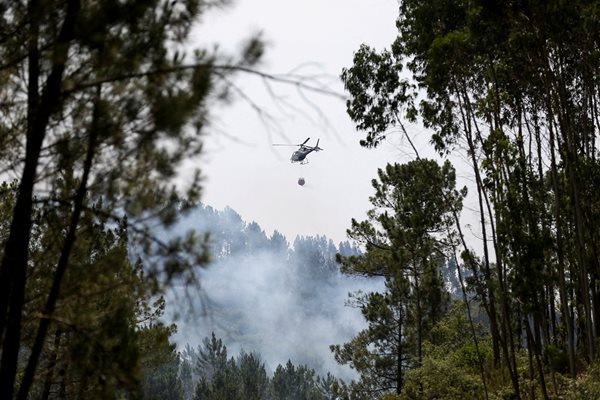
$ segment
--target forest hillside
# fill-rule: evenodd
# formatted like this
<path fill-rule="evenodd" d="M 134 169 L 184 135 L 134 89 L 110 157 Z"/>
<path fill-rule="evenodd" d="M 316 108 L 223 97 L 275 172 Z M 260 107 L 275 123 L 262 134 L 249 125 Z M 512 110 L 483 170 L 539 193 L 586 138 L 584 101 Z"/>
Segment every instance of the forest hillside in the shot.
<path fill-rule="evenodd" d="M 350 369 L 336 363 L 329 349 L 331 344 L 347 340 L 364 325 L 359 310 L 346 305 L 348 292 L 369 291 L 382 287 L 381 279 L 372 278 L 348 277 L 341 274 L 335 259 L 337 253 L 348 255 L 359 254 L 359 249 L 347 241 L 335 244 L 324 236 L 297 236 L 292 244 L 277 230 L 268 236 L 257 222 L 246 222 L 232 209 L 217 210 L 209 206 L 199 205 L 173 227 L 172 233 L 178 235 L 193 227 L 201 234 L 208 232 L 212 261 L 206 269 L 196 271 L 200 286 L 174 285 L 167 297 L 166 321 L 177 315 L 178 333 L 173 337 L 182 349 L 187 344 L 195 347 L 214 332 L 234 354 L 242 350 L 259 353 L 271 370 L 289 360 L 297 364 L 304 364 L 323 374 L 329 372 L 341 378 L 355 377 Z"/>

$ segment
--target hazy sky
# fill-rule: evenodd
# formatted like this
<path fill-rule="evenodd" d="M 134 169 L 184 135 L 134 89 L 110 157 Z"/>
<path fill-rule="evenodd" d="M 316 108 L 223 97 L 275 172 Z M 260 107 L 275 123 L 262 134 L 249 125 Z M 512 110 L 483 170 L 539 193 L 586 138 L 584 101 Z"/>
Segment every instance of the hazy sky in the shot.
<path fill-rule="evenodd" d="M 357 143 L 364 136 L 357 132 L 346 113 L 344 100 L 308 92 L 300 93 L 296 88 L 273 83 L 274 95 L 269 92 L 262 81 L 253 77 L 242 77 L 237 82 L 249 97 L 269 114 L 261 118 L 246 101 L 239 100 L 232 106 L 217 111 L 217 131 L 206 138 L 206 150 L 200 163 L 205 177 L 202 201 L 218 209 L 230 206 L 246 220 L 258 222 L 269 234 L 276 228 L 291 241 L 297 235 L 325 235 L 337 242 L 346 239 L 345 230 L 350 226 L 351 217 L 362 219 L 369 206 L 368 198 L 372 193 L 370 182 L 376 175 L 377 168 L 382 167 L 389 161 L 408 161 L 407 153 L 391 143 L 373 151 L 362 148 Z M 273 73 L 293 72 L 314 75 L 340 93 L 344 93 L 339 76 L 343 67 L 351 66 L 354 51 L 364 42 L 381 50 L 394 40 L 397 3 L 393 0 L 307 0 L 299 1 L 263 0 L 238 0 L 230 7 L 207 14 L 202 24 L 194 34 L 199 43 L 218 43 L 222 49 L 235 51 L 244 37 L 260 30 L 268 45 L 261 69 Z M 324 151 L 309 155 L 309 165 L 290 164 L 289 158 L 295 147 L 273 147 L 272 143 L 301 143 L 310 136 L 313 146 L 318 138 Z M 301 175 L 307 184 L 303 188 L 296 183 Z"/>

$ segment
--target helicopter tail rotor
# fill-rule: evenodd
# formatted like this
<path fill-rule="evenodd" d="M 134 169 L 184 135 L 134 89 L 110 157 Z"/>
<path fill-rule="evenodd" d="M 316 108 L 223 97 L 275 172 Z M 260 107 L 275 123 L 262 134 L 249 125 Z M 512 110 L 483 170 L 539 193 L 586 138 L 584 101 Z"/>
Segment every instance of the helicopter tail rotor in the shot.
<path fill-rule="evenodd" d="M 321 139 L 318 139 L 316 144 L 314 148 L 315 151 L 317 151 L 324 150 L 318 146 L 319 144 L 319 140 Z"/>

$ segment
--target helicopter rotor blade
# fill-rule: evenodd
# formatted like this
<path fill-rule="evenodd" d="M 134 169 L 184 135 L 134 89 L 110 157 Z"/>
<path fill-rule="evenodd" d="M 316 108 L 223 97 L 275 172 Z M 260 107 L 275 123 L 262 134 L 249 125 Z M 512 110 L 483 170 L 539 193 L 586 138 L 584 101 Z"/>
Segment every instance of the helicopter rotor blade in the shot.
<path fill-rule="evenodd" d="M 303 145 L 307 143 L 310 139 L 310 137 L 306 139 L 301 145 Z"/>
<path fill-rule="evenodd" d="M 272 146 L 297 146 L 299 145 L 293 144 L 272 144 Z"/>

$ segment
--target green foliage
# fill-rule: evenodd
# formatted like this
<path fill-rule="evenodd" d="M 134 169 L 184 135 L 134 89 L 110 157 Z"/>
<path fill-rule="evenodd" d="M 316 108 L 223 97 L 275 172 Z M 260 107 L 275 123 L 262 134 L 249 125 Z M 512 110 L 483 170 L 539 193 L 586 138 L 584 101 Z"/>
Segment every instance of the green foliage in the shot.
<path fill-rule="evenodd" d="M 482 254 L 474 254 L 463 236 L 463 259 L 471 271 L 471 286 L 489 317 L 495 364 L 503 364 L 512 381 L 512 395 L 519 398 L 526 393 L 531 398 L 537 384 L 543 397 L 548 397 L 546 370 L 563 370 L 566 362 L 570 374 L 575 377 L 581 364 L 592 364 L 597 357 L 598 316 L 600 312 L 597 283 L 600 276 L 600 241 L 597 232 L 598 192 L 589 191 L 597 186 L 599 80 L 596 72 L 600 66 L 598 54 L 598 1 L 503 2 L 444 0 L 402 0 L 397 21 L 398 36 L 389 49 L 378 53 L 363 44 L 356 54 L 353 66 L 342 71 L 349 95 L 348 112 L 365 135 L 364 144 L 376 145 L 386 129 L 394 125 L 404 128 L 401 113 L 406 108 L 413 110 L 405 119 L 420 118 L 425 127 L 431 129 L 431 141 L 436 151 L 470 160 L 477 197 Z M 380 272 L 372 264 L 349 258 L 345 263 L 371 273 Z M 353 231 L 373 238 L 375 231 L 361 223 L 353 222 Z M 525 346 L 527 367 L 520 365 L 521 346 Z M 406 67 L 402 82 L 398 77 L 399 65 Z M 380 235 L 372 245 L 397 245 L 383 242 Z M 404 98 L 395 97 L 400 91 Z"/>
<path fill-rule="evenodd" d="M 438 359 L 425 357 L 422 366 L 407 373 L 405 386 L 399 399 L 428 399 L 435 398 L 452 400 L 471 399 L 484 399 L 483 390 L 481 381 L 477 375 L 469 374 L 464 370 L 459 368 L 448 359 Z"/>
<path fill-rule="evenodd" d="M 460 399 L 468 398 L 483 399 L 484 395 L 483 385 L 479 373 L 481 365 L 492 368 L 492 357 L 489 339 L 482 328 L 478 326 L 477 339 L 477 346 L 474 344 L 470 325 L 466 315 L 464 304 L 454 301 L 447 315 L 432 328 L 430 334 L 430 339 L 425 346 L 425 355 L 422 365 L 408 372 L 406 376 L 406 383 L 400 399 L 425 399 L 429 398 Z"/>
<path fill-rule="evenodd" d="M 243 399 L 244 397 L 240 380 L 240 376 L 238 368 L 233 358 L 231 358 L 220 368 L 213 371 L 210 384 L 210 392 L 209 399 L 220 400 L 226 400 L 230 399 L 232 400 Z"/>
<path fill-rule="evenodd" d="M 594 364 L 585 373 L 576 380 L 570 382 L 565 399 L 574 400 L 590 400 L 600 398 L 600 368 L 598 364 Z"/>
<path fill-rule="evenodd" d="M 111 398 L 124 391 L 134 391 L 139 379 L 138 326 L 139 308 L 154 313 L 147 304 L 150 295 L 160 295 L 166 283 L 208 262 L 205 241 L 192 233 L 165 244 L 155 236 L 157 226 L 170 224 L 200 196 L 199 170 L 191 171 L 187 186 L 176 187 L 173 182 L 180 174 L 183 161 L 198 156 L 201 146 L 200 134 L 208 128 L 210 107 L 226 97 L 229 76 L 243 68 L 247 70 L 258 62 L 264 51 L 259 37 L 252 38 L 238 57 L 200 49 L 187 52 L 192 27 L 207 10 L 227 1 L 182 0 L 120 1 L 12 1 L 1 6 L 0 51 L 4 60 L 0 69 L 0 102 L 3 108 L 0 123 L 0 168 L 6 176 L 19 177 L 13 188 L 2 185 L 2 197 L 11 194 L 0 210 L 1 251 L 0 278 L 0 397 L 24 399 L 35 393 L 46 399 L 56 388 L 60 397 Z M 143 275 L 141 264 L 132 266 L 127 258 L 143 257 Z M 62 371 L 59 384 L 55 383 L 57 371 Z"/>
<path fill-rule="evenodd" d="M 131 264 L 128 255 L 127 223 L 110 224 L 96 218 L 92 212 L 85 212 L 80 221 L 81 232 L 72 250 L 70 267 L 63 278 L 63 292 L 58 298 L 53 316 L 43 315 L 38 310 L 42 308 L 45 294 L 49 289 L 55 265 L 51 262 L 60 250 L 62 232 L 56 230 L 63 215 L 60 209 L 40 207 L 35 210 L 36 219 L 32 229 L 32 242 L 30 258 L 34 266 L 30 271 L 25 312 L 34 317 L 23 325 L 23 349 L 25 356 L 32 345 L 38 318 L 52 318 L 54 326 L 49 332 L 31 393 L 44 398 L 54 391 L 66 396 L 78 395 L 90 399 L 111 397 L 115 393 L 128 393 L 134 397 L 142 388 L 149 394 L 156 394 L 155 398 L 181 399 L 176 383 L 177 373 L 177 356 L 168 339 L 175 329 L 156 323 L 164 308 L 163 298 L 152 301 L 141 263 Z M 15 189 L 4 184 L 0 196 L 3 204 L 14 204 Z M 2 236 L 9 227 L 3 227 Z"/>
<path fill-rule="evenodd" d="M 555 345 L 550 344 L 545 346 L 543 352 L 545 360 L 547 360 L 547 364 L 550 369 L 555 372 L 563 373 L 567 373 L 569 368 L 567 355 L 565 349 L 562 349 Z"/>
<path fill-rule="evenodd" d="M 316 375 L 315 371 L 304 365 L 295 366 L 290 360 L 283 366 L 278 364 L 271 378 L 267 375 L 265 367 L 258 353 L 248 353 L 242 350 L 236 358 L 232 357 L 227 358 L 227 351 L 220 338 L 215 337 L 214 332 L 210 338 L 205 338 L 197 351 L 187 348 L 185 356 L 196 360 L 197 364 L 196 372 L 198 377 L 195 384 L 194 400 L 217 400 L 238 399 L 261 400 L 328 400 L 341 395 L 344 391 L 345 384 L 329 373 L 324 377 Z"/>
<path fill-rule="evenodd" d="M 261 360 L 259 355 L 255 353 L 247 353 L 242 351 L 237 360 L 241 382 L 240 383 L 245 399 L 252 400 L 259 400 L 264 398 L 268 392 L 269 382 L 263 363 Z"/>
<path fill-rule="evenodd" d="M 278 365 L 274 373 L 271 381 L 272 389 L 272 395 L 275 399 L 288 400 L 318 400 L 323 398 L 317 390 L 314 371 L 303 365 L 296 367 L 289 360 L 285 366 Z"/>
<path fill-rule="evenodd" d="M 227 362 L 227 351 L 226 346 L 223 345 L 222 340 L 217 338 L 213 332 L 210 339 L 205 337 L 203 340 L 203 346 L 198 348 L 198 359 L 195 367 L 197 373 L 203 372 L 201 373 L 211 378 L 217 371 L 225 369 Z"/>
<path fill-rule="evenodd" d="M 180 364 L 179 377 L 182 383 L 183 399 L 187 400 L 191 399 L 194 393 L 194 385 L 195 383 L 193 379 L 192 366 L 188 359 L 183 359 Z"/>
<path fill-rule="evenodd" d="M 341 77 L 347 90 L 353 96 L 347 103 L 347 110 L 349 115 L 357 124 L 358 128 L 367 131 L 367 140 L 361 140 L 361 146 L 375 147 L 385 138 L 385 134 L 388 128 L 398 121 L 398 110 L 403 104 L 409 103 L 408 112 L 409 116 L 413 112 L 411 95 L 407 93 L 410 88 L 409 82 L 400 78 L 402 66 L 387 50 L 379 54 L 364 44 L 354 55 L 354 66 L 343 70 Z"/>
<path fill-rule="evenodd" d="M 241 352 L 237 359 L 228 358 L 227 350 L 221 339 L 216 337 L 213 331 L 211 338 L 205 338 L 202 345 L 191 356 L 196 359 L 195 373 L 199 376 L 195 391 L 194 400 L 210 400 L 245 399 L 256 400 L 265 399 L 269 392 L 269 383 L 264 364 L 256 353 Z"/>
<path fill-rule="evenodd" d="M 180 360 L 174 345 L 169 342 L 169 338 L 174 330 L 172 327 L 167 327 L 159 323 L 157 324 L 151 324 L 143 328 L 140 333 L 142 374 L 142 398 L 145 400 L 184 400 L 184 395 L 183 381 L 179 376 Z"/>
<path fill-rule="evenodd" d="M 386 165 L 385 170 L 378 170 L 378 180 L 371 181 L 376 193 L 370 199 L 374 208 L 367 213 L 368 221 L 359 222 L 352 220 L 352 228 L 348 231 L 348 235 L 366 248 L 363 255 L 338 258 L 345 273 L 371 276 L 381 276 L 385 278 L 386 290 L 381 293 L 356 294 L 352 297 L 353 305 L 359 307 L 368 325 L 367 329 L 360 332 L 347 344 L 330 346 L 339 364 L 348 364 L 360 374 L 360 380 L 351 387 L 352 393 L 366 395 L 376 399 L 393 392 L 400 393 L 403 387 L 406 371 L 420 366 L 423 361 L 423 344 L 432 334 L 432 329 L 444 314 L 448 305 L 448 297 L 441 278 L 440 268 L 446 260 L 446 247 L 440 239 L 450 233 L 453 215 L 460 210 L 463 194 L 455 189 L 455 171 L 447 161 L 441 168 L 436 162 L 429 160 L 418 160 L 403 164 Z"/>

